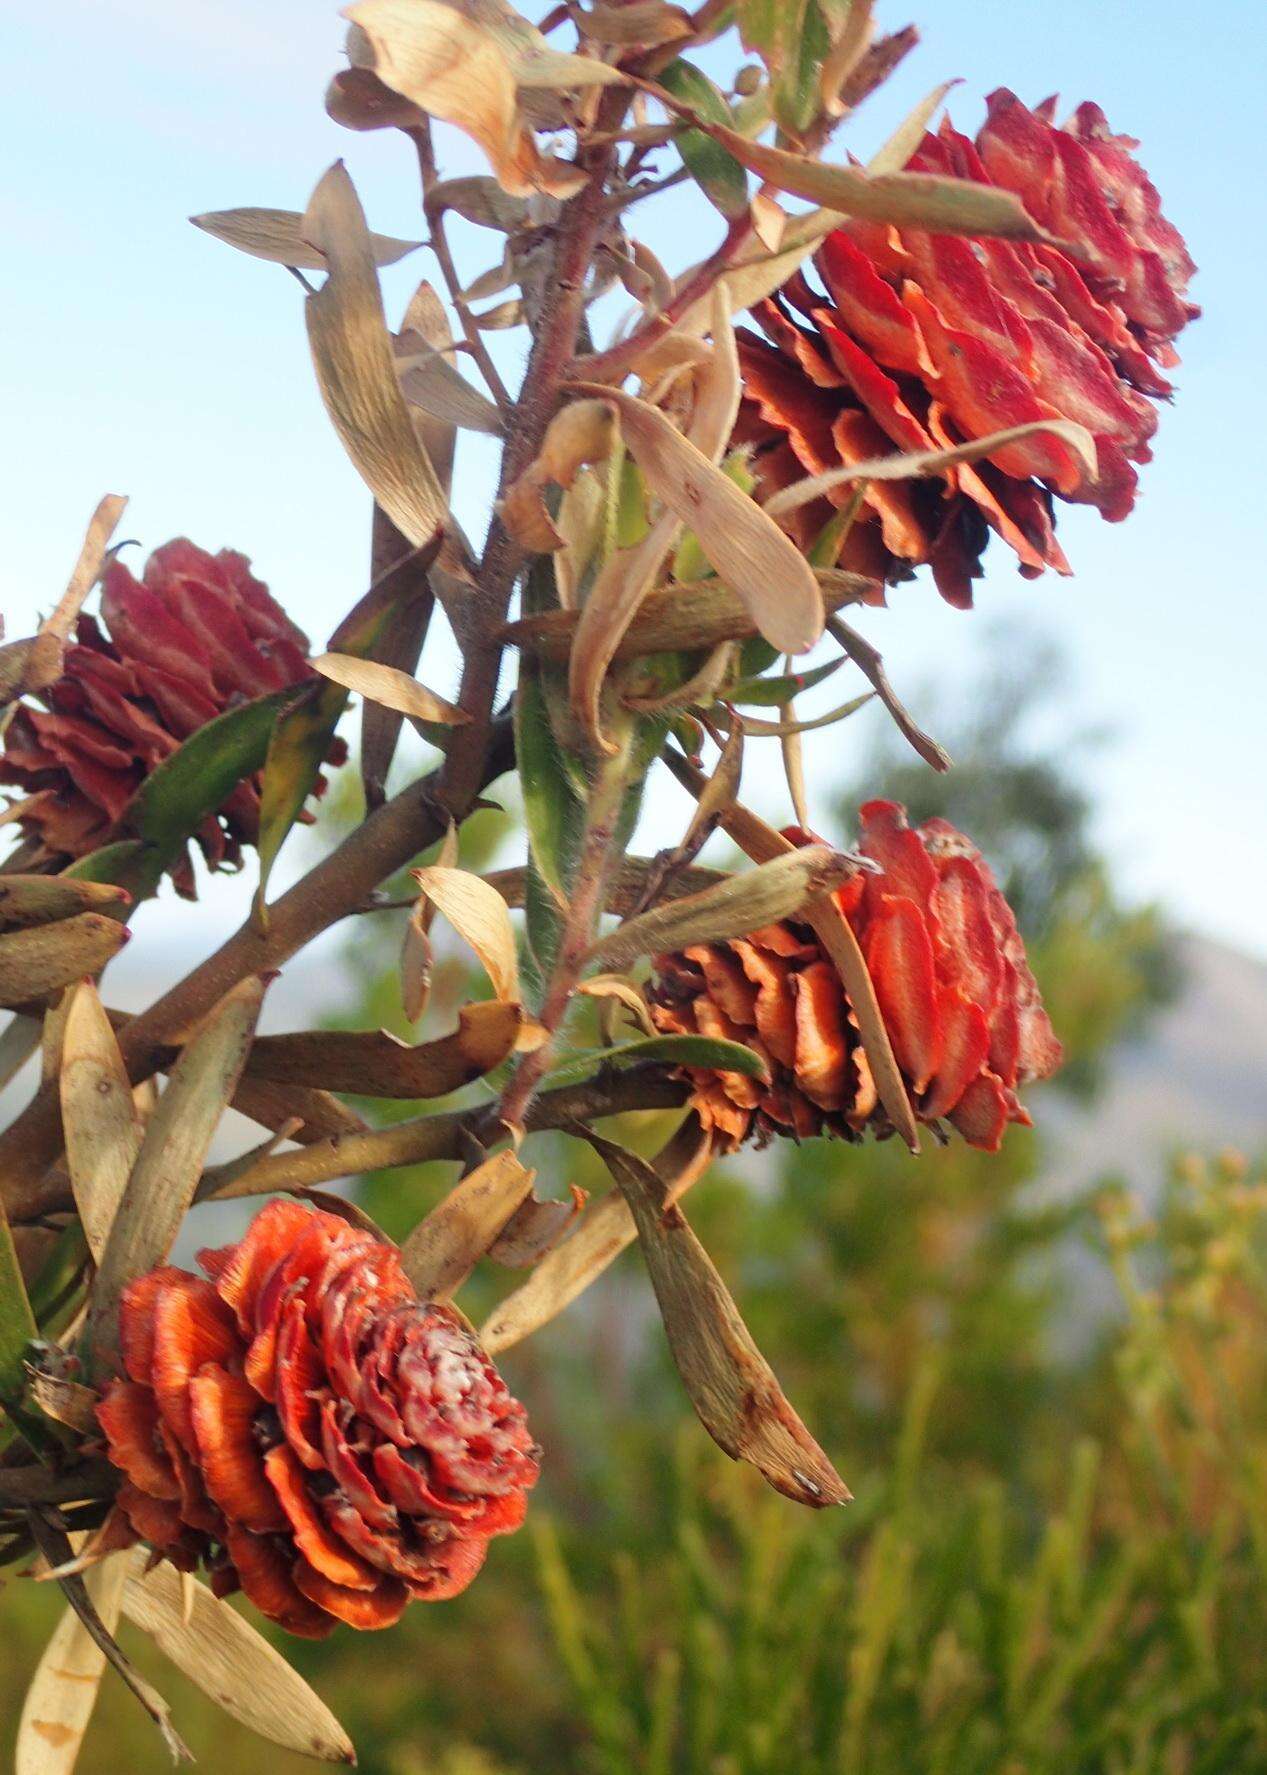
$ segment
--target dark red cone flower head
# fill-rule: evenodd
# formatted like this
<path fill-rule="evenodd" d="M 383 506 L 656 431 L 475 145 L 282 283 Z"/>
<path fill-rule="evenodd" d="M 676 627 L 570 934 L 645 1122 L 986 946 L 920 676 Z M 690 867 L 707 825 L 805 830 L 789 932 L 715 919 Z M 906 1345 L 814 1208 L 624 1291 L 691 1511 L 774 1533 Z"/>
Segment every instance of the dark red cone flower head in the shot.
<path fill-rule="evenodd" d="M 198 729 L 233 706 L 311 678 L 307 640 L 253 575 L 246 556 L 225 549 L 215 556 L 179 538 L 153 552 L 139 582 L 117 558 L 108 564 L 102 581 L 101 623 L 86 614 L 79 619 L 76 642 L 66 649 L 63 676 L 45 693 L 46 708 L 23 702 L 12 719 L 0 758 L 0 780 L 27 791 L 17 815 L 23 835 L 22 866 L 59 868 L 121 834 L 117 823 L 146 776 Z M 240 783 L 217 813 L 205 820 L 196 836 L 210 868 L 240 866 L 243 844 L 256 841 L 259 818 L 258 778 Z M 172 874 L 181 892 L 193 897 L 193 874 L 187 857 Z"/>
<path fill-rule="evenodd" d="M 766 338 L 739 333 L 746 394 L 736 435 L 752 445 L 762 496 L 812 474 L 894 453 L 942 448 L 1030 421 L 1056 417 L 1077 421 L 1095 436 L 1099 470 L 1093 478 L 1063 440 L 1039 433 L 925 481 L 872 481 L 837 563 L 891 583 L 927 562 L 945 599 L 967 607 L 991 530 L 1015 552 L 1023 575 L 1070 571 L 1053 524 L 1053 498 L 1092 505 L 1113 522 L 1129 513 L 1157 420 L 1154 402 L 1169 396 L 1174 337 L 1199 311 L 1185 299 L 1194 265 L 1133 153 L 1134 139 L 1114 135 L 1097 106 L 1083 103 L 1061 128 L 1053 125 L 1054 99 L 1032 111 L 1005 89 L 990 95 L 987 118 L 974 143 L 946 124 L 926 137 L 907 170 L 969 179 L 1014 191 L 1035 221 L 1066 246 L 955 237 L 853 220 L 827 238 L 815 258 L 816 284 L 799 274 L 751 312 Z M 797 544 L 807 548 L 853 492 L 847 485 L 784 519 Z"/>
<path fill-rule="evenodd" d="M 936 818 L 913 830 L 898 803 L 876 800 L 860 810 L 860 850 L 877 868 L 851 878 L 835 896 L 861 947 L 888 1035 L 918 1118 L 929 1125 L 948 1120 L 971 1145 L 997 1151 L 1009 1122 L 1030 1123 L 1015 1093 L 1018 1084 L 1052 1074 L 1062 1054 L 1043 1007 L 1013 915 L 979 851 L 948 822 Z M 699 944 L 657 960 L 651 1016 L 665 1033 L 697 1033 L 744 1043 L 762 1055 L 770 1083 L 738 1073 L 688 1069 L 698 1115 L 732 1150 L 751 1134 L 835 1135 L 851 1138 L 893 1132 L 879 1100 L 851 1005 L 835 968 L 810 927 L 788 920 L 726 943 Z M 793 828 L 786 836 L 809 843 L 809 836 Z"/>
<path fill-rule="evenodd" d="M 524 1412 L 455 1310 L 419 1299 L 402 1268 L 398 1249 L 334 1215 L 278 1199 L 260 1211 L 240 1244 L 199 1254 L 208 1279 L 174 1268 L 157 1268 L 126 1290 L 119 1324 L 125 1377 L 112 1381 L 97 1409 L 110 1460 L 123 1474 L 115 1524 L 185 1571 L 204 1564 L 219 1596 L 240 1589 L 263 1614 L 297 1635 L 322 1638 L 338 1620 L 362 1629 L 391 1626 L 411 1599 L 442 1600 L 463 1591 L 481 1567 L 490 1537 L 518 1528 L 540 1468 Z"/>

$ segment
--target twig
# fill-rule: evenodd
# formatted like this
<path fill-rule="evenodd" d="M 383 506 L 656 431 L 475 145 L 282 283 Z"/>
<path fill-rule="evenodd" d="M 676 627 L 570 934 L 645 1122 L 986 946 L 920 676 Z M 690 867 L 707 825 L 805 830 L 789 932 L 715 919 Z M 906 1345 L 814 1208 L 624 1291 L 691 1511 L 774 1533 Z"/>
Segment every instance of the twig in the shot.
<path fill-rule="evenodd" d="M 916 724 L 894 691 L 887 676 L 880 653 L 869 641 L 837 616 L 827 618 L 827 629 L 854 661 L 871 683 L 899 729 L 917 753 L 936 771 L 943 772 L 951 767 L 952 760 L 944 748 Z"/>
<path fill-rule="evenodd" d="M 244 1173 L 233 1174 L 232 1165 L 208 1169 L 200 1184 L 197 1199 L 236 1197 L 318 1185 L 348 1176 L 435 1159 L 464 1160 L 471 1137 L 490 1149 L 506 1136 L 500 1105 L 485 1103 L 472 1109 L 420 1116 L 370 1133 L 343 1136 L 265 1158 Z M 641 1065 L 538 1095 L 525 1111 L 525 1127 L 529 1133 L 565 1127 L 569 1122 L 586 1122 L 629 1112 L 676 1108 L 686 1101 L 690 1088 L 662 1066 Z"/>
<path fill-rule="evenodd" d="M 448 240 L 442 211 L 431 203 L 431 193 L 438 178 L 429 118 L 419 126 L 405 132 L 414 142 L 422 185 L 424 210 L 430 234 L 430 245 L 438 264 L 464 336 L 467 349 L 479 368 L 492 398 L 503 414 L 508 413 L 512 404 L 511 396 L 488 350 L 487 346 L 464 297 Z"/>

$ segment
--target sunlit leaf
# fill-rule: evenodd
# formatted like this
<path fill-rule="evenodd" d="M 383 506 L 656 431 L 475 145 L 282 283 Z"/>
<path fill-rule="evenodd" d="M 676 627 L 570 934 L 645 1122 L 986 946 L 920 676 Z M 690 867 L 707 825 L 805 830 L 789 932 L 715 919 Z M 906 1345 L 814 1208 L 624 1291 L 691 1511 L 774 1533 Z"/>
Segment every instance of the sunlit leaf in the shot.
<path fill-rule="evenodd" d="M 363 211 L 345 167 L 338 161 L 319 181 L 303 220 L 303 232 L 327 262 L 328 274 L 323 288 L 304 299 L 309 339 L 319 387 L 332 422 L 354 466 L 403 535 L 417 547 L 431 543 L 449 515 L 443 489 L 413 425 L 400 390 Z"/>
<path fill-rule="evenodd" d="M 299 212 L 262 208 L 237 208 L 190 217 L 192 224 L 217 239 L 257 258 L 300 269 L 326 270 L 328 261 L 304 233 L 304 216 Z M 423 243 L 370 233 L 368 240 L 373 263 L 380 268 L 395 263 L 420 247 Z"/>
<path fill-rule="evenodd" d="M 855 870 L 853 860 L 823 844 L 794 847 L 753 869 L 730 876 L 700 892 L 648 910 L 599 938 L 590 951 L 590 960 L 606 967 L 624 968 L 640 956 L 683 948 L 693 944 L 739 937 L 766 924 L 799 914 L 809 899 L 842 884 Z"/>
<path fill-rule="evenodd" d="M 407 1275 L 423 1300 L 447 1300 L 456 1291 L 531 1191 L 534 1173 L 523 1166 L 512 1151 L 501 1151 L 464 1177 L 411 1232 L 401 1246 L 401 1259 Z"/>
<path fill-rule="evenodd" d="M 0 935 L 0 1007 L 14 1007 L 37 1001 L 77 979 L 98 972 L 127 942 L 130 934 L 120 921 L 102 913 L 86 912 L 53 923 Z"/>
<path fill-rule="evenodd" d="M 94 1708 L 107 1659 L 73 1608 L 66 1608 L 38 1664 L 24 1700 L 15 1749 L 14 1775 L 71 1775 Z M 90 1569 L 84 1580 L 89 1596 L 107 1632 L 116 1631 L 128 1563 L 117 1555 Z"/>
<path fill-rule="evenodd" d="M 745 214 L 748 206 L 748 177 L 743 167 L 723 148 L 701 131 L 687 129 L 675 135 L 674 144 L 685 166 L 707 197 L 723 215 L 732 218 Z M 658 77 L 659 83 L 694 110 L 714 122 L 728 126 L 732 123 L 730 109 L 720 91 L 703 72 L 690 63 L 678 58 L 661 70 Z"/>
<path fill-rule="evenodd" d="M 250 1048 L 265 989 L 263 980 L 251 975 L 228 993 L 181 1053 L 153 1115 L 102 1252 L 89 1318 L 88 1343 L 95 1362 L 107 1363 L 117 1346 L 119 1306 L 123 1291 L 130 1282 L 165 1260 L 195 1193 L 209 1144 L 236 1088 Z"/>
<path fill-rule="evenodd" d="M 322 1761 L 355 1763 L 353 1745 L 332 1713 L 286 1660 L 233 1608 L 216 1598 L 207 1587 L 163 1562 L 147 1572 L 144 1549 L 124 1556 L 128 1573 L 121 1604 L 123 1616 L 153 1639 L 163 1654 L 229 1715 L 268 1741 Z"/>
<path fill-rule="evenodd" d="M 433 865 L 412 872 L 421 890 L 476 954 L 488 975 L 497 998 L 513 1003 L 521 1002 L 514 935 L 504 899 L 480 877 L 462 869 Z"/>

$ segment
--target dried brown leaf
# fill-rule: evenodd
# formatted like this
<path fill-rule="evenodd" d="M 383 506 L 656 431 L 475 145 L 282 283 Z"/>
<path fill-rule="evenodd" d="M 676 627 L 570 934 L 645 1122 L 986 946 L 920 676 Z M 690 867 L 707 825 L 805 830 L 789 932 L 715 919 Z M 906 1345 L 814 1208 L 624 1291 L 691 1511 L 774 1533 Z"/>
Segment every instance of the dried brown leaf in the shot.
<path fill-rule="evenodd" d="M 302 213 L 268 208 L 236 208 L 190 217 L 192 224 L 213 237 L 245 253 L 270 262 L 301 269 L 325 270 L 328 264 L 324 255 L 313 246 L 305 231 Z M 420 247 L 422 242 L 399 239 L 370 232 L 367 237 L 372 261 L 379 268 L 395 263 Z"/>
<path fill-rule="evenodd" d="M 110 1021 L 91 981 L 83 981 L 70 996 L 63 1036 L 59 1087 L 67 1162 L 72 1190 L 93 1262 L 99 1263 L 142 1143 L 143 1127 L 134 1105 L 131 1083 Z"/>
<path fill-rule="evenodd" d="M 482 964 L 499 999 L 516 1004 L 521 1002 L 515 940 L 505 902 L 494 888 L 477 875 L 454 867 L 433 865 L 412 872 L 421 890 L 475 953 Z"/>
<path fill-rule="evenodd" d="M 408 1236 L 400 1248 L 405 1272 L 423 1300 L 448 1300 L 487 1251 L 530 1193 L 535 1173 L 525 1168 L 512 1151 L 505 1150 L 493 1156 L 463 1178 Z"/>
<path fill-rule="evenodd" d="M 119 1304 L 126 1284 L 165 1260 L 195 1194 L 206 1153 L 218 1124 L 233 1095 L 246 1062 L 265 989 L 263 980 L 251 975 L 228 993 L 185 1047 L 150 1122 L 102 1252 L 89 1316 L 88 1343 L 95 1362 L 108 1362 L 117 1347 Z"/>
<path fill-rule="evenodd" d="M 15 1749 L 14 1775 L 71 1775 L 93 1710 L 107 1659 L 73 1608 L 66 1608 L 38 1664 L 24 1700 Z M 116 1557 L 93 1568 L 84 1579 L 88 1594 L 106 1630 L 112 1634 L 117 1626 L 126 1571 L 126 1562 Z"/>
<path fill-rule="evenodd" d="M 898 480 L 937 474 L 962 462 L 973 462 L 1037 432 L 1057 436 L 1072 448 L 1093 481 L 1098 473 L 1096 444 L 1091 432 L 1077 422 L 1052 417 L 1010 427 L 943 449 L 895 454 L 850 465 L 805 478 L 777 491 L 765 503 L 764 508 L 771 516 L 780 515 L 812 501 L 842 485 L 869 480 Z"/>
<path fill-rule="evenodd" d="M 504 1267 L 524 1269 L 533 1267 L 553 1248 L 584 1208 L 587 1197 L 584 1190 L 573 1183 L 567 1200 L 541 1199 L 530 1193 L 508 1220 L 487 1250 L 488 1259 Z"/>
<path fill-rule="evenodd" d="M 634 1219 L 620 1191 L 615 1190 L 583 1211 L 572 1233 L 538 1263 L 529 1279 L 501 1302 L 479 1331 L 482 1344 L 492 1355 L 524 1339 L 562 1313 L 637 1237 Z M 691 1113 L 653 1162 L 668 1201 L 675 1200 L 703 1174 L 712 1156 L 712 1137 Z"/>
<path fill-rule="evenodd" d="M 246 1620 L 196 1579 L 182 1586 L 182 1575 L 165 1562 L 146 1572 L 146 1552 L 140 1548 L 118 1562 L 126 1566 L 127 1577 L 122 1596 L 123 1616 L 152 1638 L 162 1652 L 226 1713 L 268 1741 L 322 1761 L 355 1763 L 354 1747 L 335 1717 L 297 1672 Z"/>
<path fill-rule="evenodd" d="M 777 1491 L 815 1509 L 847 1502 L 851 1495 L 828 1458 L 807 1431 L 751 1337 L 721 1277 L 676 1204 L 665 1207 L 665 1181 L 648 1163 L 611 1142 L 591 1134 L 589 1138 L 608 1166 L 633 1216 L 675 1363 L 702 1424 L 726 1454 L 754 1465 Z"/>
<path fill-rule="evenodd" d="M 501 187 L 514 197 L 540 190 L 562 198 L 574 193 L 585 180 L 577 167 L 541 153 L 519 107 L 517 87 L 532 73 L 490 22 L 490 10 L 515 18 L 510 9 L 486 9 L 480 17 L 466 16 L 462 9 L 432 0 L 359 0 L 343 13 L 352 23 L 348 47 L 353 67 L 369 69 L 383 84 L 426 113 L 462 129 L 482 148 Z M 611 68 L 598 79 L 617 77 Z"/>
<path fill-rule="evenodd" d="M 309 1031 L 260 1037 L 255 1041 L 247 1066 L 248 1076 L 287 1085 L 322 1085 L 328 1090 L 367 1096 L 415 1099 L 440 1098 L 487 1074 L 513 1051 L 522 1021 L 517 1004 L 489 1000 L 461 1006 L 457 1031 L 437 1040 L 410 1047 L 385 1031 Z"/>
<path fill-rule="evenodd" d="M 458 726 L 467 724 L 470 718 L 465 712 L 427 688 L 406 672 L 374 660 L 330 651 L 311 660 L 313 669 L 329 680 L 386 708 L 401 713 L 411 720 Z"/>
<path fill-rule="evenodd" d="M 0 1006 L 7 1008 L 31 1004 L 83 977 L 97 973 L 129 941 L 129 930 L 115 918 L 99 913 L 81 913 L 58 922 L 0 935 Z"/>
<path fill-rule="evenodd" d="M 362 208 L 344 165 L 337 161 L 317 185 L 303 220 L 303 234 L 321 253 L 329 268 L 324 287 L 306 298 L 305 310 L 312 355 L 324 403 L 350 459 L 398 530 L 417 548 L 430 544 L 449 514 L 443 489 L 412 422 L 397 381 L 394 358 Z"/>

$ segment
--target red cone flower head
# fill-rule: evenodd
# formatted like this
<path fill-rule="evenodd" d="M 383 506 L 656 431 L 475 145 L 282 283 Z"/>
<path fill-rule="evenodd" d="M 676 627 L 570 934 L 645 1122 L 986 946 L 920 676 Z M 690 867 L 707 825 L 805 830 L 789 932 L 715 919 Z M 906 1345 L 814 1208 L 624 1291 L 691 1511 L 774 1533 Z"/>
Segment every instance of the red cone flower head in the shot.
<path fill-rule="evenodd" d="M 251 572 L 247 558 L 227 549 L 214 556 L 180 538 L 152 553 L 139 583 L 122 561 L 112 559 L 103 576 L 101 610 L 107 634 L 92 616 L 80 616 L 76 643 L 66 649 L 63 675 L 46 694 L 47 708 L 24 703 L 17 709 L 0 754 L 0 781 L 21 786 L 29 794 L 18 815 L 25 840 L 21 866 L 59 868 L 121 834 L 118 823 L 145 777 L 195 731 L 236 704 L 311 678 L 307 641 Z M 258 778 L 239 784 L 217 814 L 205 820 L 196 837 L 211 868 L 240 866 L 243 843 L 257 839 L 259 815 Z M 172 874 L 181 892 L 193 897 L 193 872 L 186 858 Z"/>
<path fill-rule="evenodd" d="M 967 607 L 991 529 L 1016 553 L 1023 575 L 1070 571 L 1053 527 L 1053 497 L 1092 505 L 1114 522 L 1129 513 L 1158 418 L 1152 402 L 1171 393 L 1163 371 L 1178 362 L 1171 341 L 1197 311 L 1185 298 L 1194 266 L 1177 231 L 1162 217 L 1158 195 L 1132 155 L 1134 140 L 1113 135 L 1097 106 L 1084 103 L 1062 128 L 1052 124 L 1053 100 L 1031 112 L 1010 91 L 998 90 L 975 144 L 946 124 L 924 140 L 908 169 L 1002 186 L 1019 196 L 1032 218 L 1068 247 L 990 239 L 973 240 L 853 220 L 825 240 L 814 261 L 818 287 L 799 274 L 751 312 L 767 339 L 742 331 L 738 342 L 746 389 L 737 437 L 753 444 L 761 489 L 766 494 L 812 474 L 894 453 L 946 447 L 1029 421 L 1058 417 L 1079 422 L 1096 438 L 1099 471 L 1093 478 L 1063 440 L 1039 433 L 927 481 L 871 482 L 838 564 L 889 582 L 928 562 L 944 598 Z M 788 530 L 806 548 L 854 490 L 848 486 L 786 515 Z"/>
<path fill-rule="evenodd" d="M 453 1308 L 419 1300 L 402 1268 L 398 1249 L 330 1214 L 278 1199 L 262 1210 L 239 1245 L 199 1254 L 209 1280 L 172 1267 L 154 1270 L 125 1291 L 120 1327 L 124 1378 L 112 1381 L 97 1410 L 111 1461 L 124 1473 L 116 1508 L 133 1535 L 184 1570 L 204 1563 L 218 1595 L 240 1588 L 262 1613 L 298 1635 L 322 1638 L 338 1620 L 362 1629 L 391 1626 L 411 1599 L 438 1600 L 460 1593 L 480 1569 L 490 1537 L 519 1527 L 539 1468 L 523 1410 Z"/>
<path fill-rule="evenodd" d="M 1051 1074 L 1061 1057 L 1010 909 L 979 851 L 948 822 L 936 818 L 913 830 L 897 803 L 872 800 L 860 810 L 860 851 L 878 867 L 853 877 L 835 896 L 861 947 L 895 1056 L 920 1121 L 949 1121 L 973 1146 L 996 1151 L 1009 1122 L 1030 1122 L 1016 1095 L 1017 1084 Z M 665 1033 L 697 1033 L 744 1043 L 762 1055 L 770 1083 L 737 1073 L 688 1069 L 700 1118 L 733 1150 L 751 1133 L 834 1134 L 849 1138 L 893 1132 L 878 1097 L 850 1003 L 839 976 L 810 926 L 787 920 L 727 943 L 700 944 L 657 960 L 652 1017 Z M 786 835 L 805 843 L 809 837 L 794 829 Z"/>

